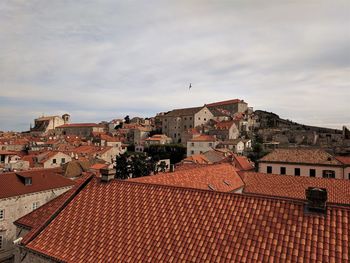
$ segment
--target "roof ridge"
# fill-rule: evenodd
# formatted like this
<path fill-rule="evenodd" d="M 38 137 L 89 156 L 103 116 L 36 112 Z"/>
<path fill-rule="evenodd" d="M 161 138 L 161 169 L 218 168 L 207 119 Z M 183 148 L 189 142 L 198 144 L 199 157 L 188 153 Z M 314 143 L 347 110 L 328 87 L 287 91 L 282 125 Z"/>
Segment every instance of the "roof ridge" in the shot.
<path fill-rule="evenodd" d="M 306 203 L 306 200 L 302 199 L 289 197 L 279 196 L 274 196 L 261 194 L 247 193 L 242 194 L 238 193 L 226 192 L 214 191 L 189 187 L 170 185 L 164 185 L 152 183 L 138 181 L 134 181 L 115 179 L 118 183 L 129 184 L 135 184 L 152 187 L 163 188 L 178 189 L 176 190 L 194 191 L 203 192 L 213 194 L 234 196 L 240 198 L 248 197 L 252 198 L 256 198 L 264 200 L 275 200 L 284 201 L 296 204 L 298 204 L 302 205 Z M 332 204 L 334 203 L 326 202 L 333 207 L 339 208 L 341 209 L 345 208 L 346 210 L 350 210 L 350 207 L 337 204 Z M 243 178 L 242 181 L 244 182 Z"/>
<path fill-rule="evenodd" d="M 57 208 L 55 212 L 50 216 L 48 220 L 45 221 L 45 222 L 34 229 L 33 229 L 32 233 L 28 233 L 28 235 L 22 240 L 21 245 L 26 245 L 30 242 L 44 230 L 54 219 L 66 206 L 68 204 L 73 200 L 75 196 L 79 194 L 79 193 L 91 180 L 94 176 L 93 175 L 89 175 L 80 182 L 76 187 L 75 191 L 72 191 L 72 192 L 62 205 Z"/>

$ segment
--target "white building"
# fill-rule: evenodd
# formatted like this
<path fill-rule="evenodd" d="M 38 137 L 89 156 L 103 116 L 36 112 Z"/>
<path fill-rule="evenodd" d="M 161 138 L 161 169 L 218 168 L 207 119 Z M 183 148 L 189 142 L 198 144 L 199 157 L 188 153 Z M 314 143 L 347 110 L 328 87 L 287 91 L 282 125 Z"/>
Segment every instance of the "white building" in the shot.
<path fill-rule="evenodd" d="M 201 135 L 192 139 L 187 142 L 187 157 L 193 155 L 197 154 L 201 154 L 210 150 L 215 149 L 215 148 L 218 143 L 218 142 L 215 136 L 205 135 Z"/>

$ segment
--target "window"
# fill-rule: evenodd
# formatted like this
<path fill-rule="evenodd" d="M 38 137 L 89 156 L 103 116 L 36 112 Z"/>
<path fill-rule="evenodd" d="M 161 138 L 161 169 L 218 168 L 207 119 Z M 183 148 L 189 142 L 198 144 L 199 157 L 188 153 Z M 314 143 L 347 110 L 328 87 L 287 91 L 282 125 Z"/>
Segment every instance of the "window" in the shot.
<path fill-rule="evenodd" d="M 294 171 L 295 176 L 300 176 L 300 168 L 295 168 Z"/>
<path fill-rule="evenodd" d="M 188 118 L 191 120 L 192 120 L 192 117 Z"/>
<path fill-rule="evenodd" d="M 177 134 L 175 132 L 174 134 L 174 138 L 176 138 Z"/>
<path fill-rule="evenodd" d="M 191 152 L 192 156 L 194 153 L 193 149 Z"/>
<path fill-rule="evenodd" d="M 286 167 L 280 167 L 280 173 L 281 175 L 285 175 L 286 173 Z"/>
<path fill-rule="evenodd" d="M 56 164 L 57 162 L 56 158 L 55 160 L 54 158 L 52 161 L 53 164 Z"/>
<path fill-rule="evenodd" d="M 310 177 L 316 177 L 316 170 L 314 169 L 310 169 L 309 174 Z"/>
<path fill-rule="evenodd" d="M 200 120 L 200 117 L 198 117 L 198 120 Z"/>
<path fill-rule="evenodd" d="M 167 128 L 166 124 L 165 126 L 164 126 L 166 130 Z"/>
<path fill-rule="evenodd" d="M 32 205 L 32 209 L 34 210 L 38 208 L 39 206 L 39 202 L 34 202 Z"/>
<path fill-rule="evenodd" d="M 165 120 L 166 123 L 167 121 L 167 119 L 163 119 Z"/>
<path fill-rule="evenodd" d="M 335 171 L 331 170 L 323 170 L 323 178 L 335 178 Z"/>
<path fill-rule="evenodd" d="M 213 147 L 211 146 L 213 145 L 210 141 L 209 146 L 209 147 Z"/>
<path fill-rule="evenodd" d="M 0 220 L 3 220 L 5 217 L 5 210 L 4 209 L 0 209 Z"/>
<path fill-rule="evenodd" d="M 194 143 L 192 141 L 191 146 L 194 146 Z"/>
<path fill-rule="evenodd" d="M 184 116 L 184 120 L 187 120 L 186 116 L 185 118 Z"/>
<path fill-rule="evenodd" d="M 184 125 L 184 129 L 188 128 L 186 127 L 188 126 Z"/>
<path fill-rule="evenodd" d="M 192 125 L 188 126 L 191 128 L 192 128 Z"/>
<path fill-rule="evenodd" d="M 61 163 L 65 163 L 65 158 L 62 158 L 61 161 Z"/>
<path fill-rule="evenodd" d="M 0 235 L 0 249 L 2 249 L 4 244 L 4 239 L 2 235 Z"/>
<path fill-rule="evenodd" d="M 204 118 L 204 121 L 206 121 L 206 118 Z"/>
<path fill-rule="evenodd" d="M 272 166 L 267 166 L 267 173 L 270 174 L 272 173 Z"/>

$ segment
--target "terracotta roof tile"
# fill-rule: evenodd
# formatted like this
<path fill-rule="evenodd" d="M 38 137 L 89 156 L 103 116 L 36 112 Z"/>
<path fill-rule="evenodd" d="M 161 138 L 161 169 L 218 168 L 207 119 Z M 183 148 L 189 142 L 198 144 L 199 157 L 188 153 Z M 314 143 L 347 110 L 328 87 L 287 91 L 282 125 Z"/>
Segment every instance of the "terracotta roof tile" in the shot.
<path fill-rule="evenodd" d="M 343 164 L 347 166 L 350 165 L 350 156 L 336 156 L 335 158 Z"/>
<path fill-rule="evenodd" d="M 203 135 L 200 135 L 194 138 L 189 140 L 189 142 L 196 142 L 205 141 L 212 142 L 216 141 L 216 138 L 213 136 L 207 135 L 201 134 Z"/>
<path fill-rule="evenodd" d="M 85 176 L 72 182 L 75 183 L 74 187 L 70 189 L 66 192 L 53 199 L 47 203 L 41 206 L 30 213 L 16 220 L 14 224 L 25 228 L 30 229 L 36 228 L 42 225 L 52 216 L 55 211 L 63 205 L 65 201 L 67 201 L 70 196 L 75 193 L 81 184 L 85 182 L 90 176 Z"/>
<path fill-rule="evenodd" d="M 16 172 L 2 173 L 0 176 L 0 198 L 5 198 L 27 194 L 37 192 L 44 191 L 57 188 L 68 187 L 74 185 L 74 182 L 60 175 L 62 169 L 57 169 L 42 169 Z M 20 179 L 26 177 L 31 177 L 32 181 L 31 185 L 25 185 L 22 179 Z"/>
<path fill-rule="evenodd" d="M 303 176 L 278 175 L 248 172 L 243 172 L 245 173 L 240 173 L 245 184 L 244 191 L 246 193 L 260 194 L 264 195 L 285 197 L 301 199 L 305 199 L 305 190 L 309 187 L 313 187 L 326 188 L 328 193 L 328 202 L 333 203 L 350 205 L 350 180 L 338 179 L 333 179 L 315 178 Z"/>
<path fill-rule="evenodd" d="M 224 101 L 216 102 L 208 104 L 205 105 L 209 107 L 219 106 L 231 104 L 236 104 L 241 102 L 241 103 L 243 102 L 244 104 L 244 101 L 239 99 L 231 99 L 233 100 L 228 100 Z"/>
<path fill-rule="evenodd" d="M 170 262 L 305 262 L 349 262 L 349 253 L 350 209 L 343 207 L 329 206 L 325 216 L 305 214 L 304 202 L 289 200 L 173 187 L 114 180 L 108 183 L 102 183 L 95 177 L 39 232 L 32 239 L 25 247 L 34 252 L 67 262 L 94 262 L 98 261 L 121 262 L 155 262 L 159 261 Z"/>
<path fill-rule="evenodd" d="M 208 165 L 204 165 L 190 169 L 166 173 L 161 173 L 156 175 L 141 177 L 139 178 L 129 179 L 130 181 L 134 181 L 146 183 L 178 186 L 185 187 L 208 190 L 227 192 L 233 191 L 239 188 L 243 187 L 243 182 L 232 165 L 228 163 L 224 163 L 222 164 Z"/>

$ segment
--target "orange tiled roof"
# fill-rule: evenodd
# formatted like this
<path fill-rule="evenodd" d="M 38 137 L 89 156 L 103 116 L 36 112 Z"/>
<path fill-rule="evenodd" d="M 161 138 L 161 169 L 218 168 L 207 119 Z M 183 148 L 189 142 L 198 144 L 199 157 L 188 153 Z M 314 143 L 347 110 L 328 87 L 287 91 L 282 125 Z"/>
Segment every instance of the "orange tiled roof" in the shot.
<path fill-rule="evenodd" d="M 73 262 L 96 262 L 100 261 L 119 262 L 138 262 L 142 261 L 153 262 L 161 261 L 168 262 L 315 262 L 349 262 L 349 254 L 350 208 L 329 205 L 325 216 L 305 214 L 304 202 L 295 200 L 281 199 L 173 187 L 114 180 L 108 183 L 102 183 L 94 177 L 53 219 L 45 223 L 38 231 L 23 242 L 24 248 L 58 261 Z"/>
<path fill-rule="evenodd" d="M 107 164 L 97 163 L 95 164 L 91 166 L 90 165 L 90 169 L 99 170 L 103 168 L 106 168 L 108 165 Z"/>
<path fill-rule="evenodd" d="M 233 100 L 228 100 L 224 101 L 216 102 L 208 104 L 206 104 L 206 106 L 211 107 L 216 106 L 220 106 L 230 104 L 236 104 L 241 102 L 245 102 L 243 100 L 237 99 L 231 99 Z"/>
<path fill-rule="evenodd" d="M 232 126 L 234 123 L 234 121 L 221 121 L 223 122 L 219 122 L 215 124 L 216 128 L 216 129 L 223 130 L 229 130 Z"/>
<path fill-rule="evenodd" d="M 207 158 L 205 155 L 201 154 L 195 154 L 197 155 L 192 155 L 184 159 L 183 162 L 188 162 L 198 164 L 211 164 L 211 163 Z"/>
<path fill-rule="evenodd" d="M 196 167 L 192 169 L 188 169 L 174 172 L 170 173 L 161 173 L 156 175 L 141 177 L 139 178 L 129 179 L 130 181 L 134 181 L 146 183 L 177 186 L 216 191 L 229 192 L 236 190 L 239 188 L 243 187 L 243 182 L 232 165 L 227 163 L 222 164 L 208 165 Z"/>
<path fill-rule="evenodd" d="M 335 158 L 343 164 L 346 165 L 350 165 L 350 156 L 336 156 Z"/>
<path fill-rule="evenodd" d="M 294 163 L 313 164 L 330 165 L 341 165 L 341 163 L 333 156 L 325 151 L 321 149 L 305 148 L 284 148 L 286 149 L 280 148 L 282 149 L 276 149 L 259 160 L 261 162 L 273 162 Z"/>
<path fill-rule="evenodd" d="M 245 184 L 244 191 L 246 193 L 250 193 L 266 195 L 301 199 L 305 199 L 305 190 L 309 187 L 327 188 L 328 193 L 328 202 L 332 203 L 345 204 L 350 205 L 350 180 L 338 179 L 333 179 L 315 178 L 303 176 L 278 175 L 249 172 L 240 173 Z"/>
<path fill-rule="evenodd" d="M 206 141 L 211 142 L 216 141 L 216 138 L 214 136 L 206 135 L 200 135 L 196 137 L 193 137 L 195 138 L 188 140 L 191 142 L 195 142 Z"/>
<path fill-rule="evenodd" d="M 250 161 L 247 157 L 243 156 L 233 155 L 234 162 L 236 166 L 239 170 L 244 171 L 253 170 L 255 168 L 254 163 Z"/>
<path fill-rule="evenodd" d="M 47 203 L 41 206 L 30 213 L 16 220 L 13 224 L 29 229 L 33 229 L 39 227 L 49 219 L 54 213 L 58 209 L 73 195 L 82 184 L 88 180 L 92 176 L 85 176 L 74 181 L 75 185 L 70 189 L 66 192 L 53 199 Z"/>
<path fill-rule="evenodd" d="M 74 182 L 60 175 L 62 169 L 43 169 L 15 172 L 4 173 L 0 175 L 0 198 L 4 198 L 22 195 L 37 192 L 44 191 L 57 188 L 68 187 L 74 185 Z M 32 177 L 32 185 L 25 185 L 21 178 L 22 177 Z"/>

